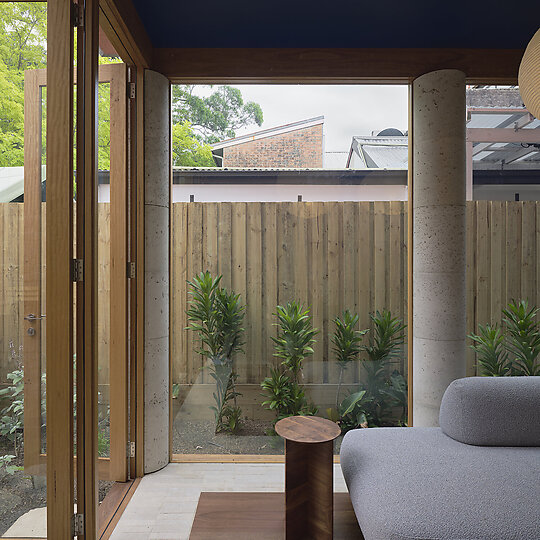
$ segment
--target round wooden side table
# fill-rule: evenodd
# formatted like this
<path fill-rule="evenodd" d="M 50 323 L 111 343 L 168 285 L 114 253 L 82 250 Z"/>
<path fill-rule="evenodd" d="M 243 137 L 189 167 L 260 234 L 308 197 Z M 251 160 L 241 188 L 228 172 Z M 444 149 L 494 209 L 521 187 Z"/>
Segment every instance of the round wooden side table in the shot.
<path fill-rule="evenodd" d="M 338 425 L 330 420 L 313 416 L 292 416 L 276 422 L 275 430 L 285 441 L 285 530 L 287 540 L 331 540 L 333 536 L 333 440 L 339 436 L 341 431 Z"/>

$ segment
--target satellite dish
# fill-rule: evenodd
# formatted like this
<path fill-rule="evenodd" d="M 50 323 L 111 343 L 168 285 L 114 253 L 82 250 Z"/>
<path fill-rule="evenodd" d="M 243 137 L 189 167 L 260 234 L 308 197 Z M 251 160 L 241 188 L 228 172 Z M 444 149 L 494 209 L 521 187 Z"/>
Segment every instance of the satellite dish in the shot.
<path fill-rule="evenodd" d="M 382 137 L 387 137 L 404 136 L 404 134 L 399 130 L 395 128 L 387 128 L 379 132 L 377 136 Z"/>

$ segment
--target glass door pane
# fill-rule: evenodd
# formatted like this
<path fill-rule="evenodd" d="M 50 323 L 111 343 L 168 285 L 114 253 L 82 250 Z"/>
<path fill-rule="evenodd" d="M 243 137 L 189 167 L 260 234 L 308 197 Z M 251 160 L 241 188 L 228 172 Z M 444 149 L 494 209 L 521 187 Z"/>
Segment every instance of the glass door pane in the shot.
<path fill-rule="evenodd" d="M 46 466 L 42 455 L 46 445 L 45 350 L 45 275 L 44 271 L 45 249 L 45 180 L 41 138 L 43 111 L 40 83 L 46 64 L 47 5 L 40 3 L 4 3 L 0 3 L 0 39 L 4 45 L 0 54 L 3 68 L 0 77 L 4 90 L 0 96 L 2 115 L 0 127 L 3 148 L 0 166 L 0 348 L 0 536 L 27 537 L 46 536 Z M 23 36 L 31 37 L 33 53 L 29 44 L 20 46 Z M 36 516 L 35 527 L 30 524 L 30 512 Z"/>

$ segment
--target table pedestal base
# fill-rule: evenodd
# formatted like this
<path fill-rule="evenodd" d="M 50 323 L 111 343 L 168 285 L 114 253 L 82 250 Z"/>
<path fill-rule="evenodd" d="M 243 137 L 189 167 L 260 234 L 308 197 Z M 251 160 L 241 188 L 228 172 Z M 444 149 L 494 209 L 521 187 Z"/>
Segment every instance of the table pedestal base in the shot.
<path fill-rule="evenodd" d="M 286 458 L 285 476 L 286 540 L 332 540 L 333 528 L 333 441 L 317 443 L 302 443 L 286 440 L 285 454 Z"/>

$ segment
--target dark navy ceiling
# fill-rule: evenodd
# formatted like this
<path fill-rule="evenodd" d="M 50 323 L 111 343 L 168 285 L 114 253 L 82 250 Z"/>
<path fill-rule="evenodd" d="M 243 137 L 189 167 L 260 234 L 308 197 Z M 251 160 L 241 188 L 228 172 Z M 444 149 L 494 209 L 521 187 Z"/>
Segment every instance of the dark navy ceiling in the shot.
<path fill-rule="evenodd" d="M 326 47 L 397 48 L 405 47 L 436 48 L 524 48 L 540 24 L 540 0 L 533 0 L 480 2 L 472 0 L 355 0 L 202 0 L 132 0 L 152 42 L 155 47 Z"/>

